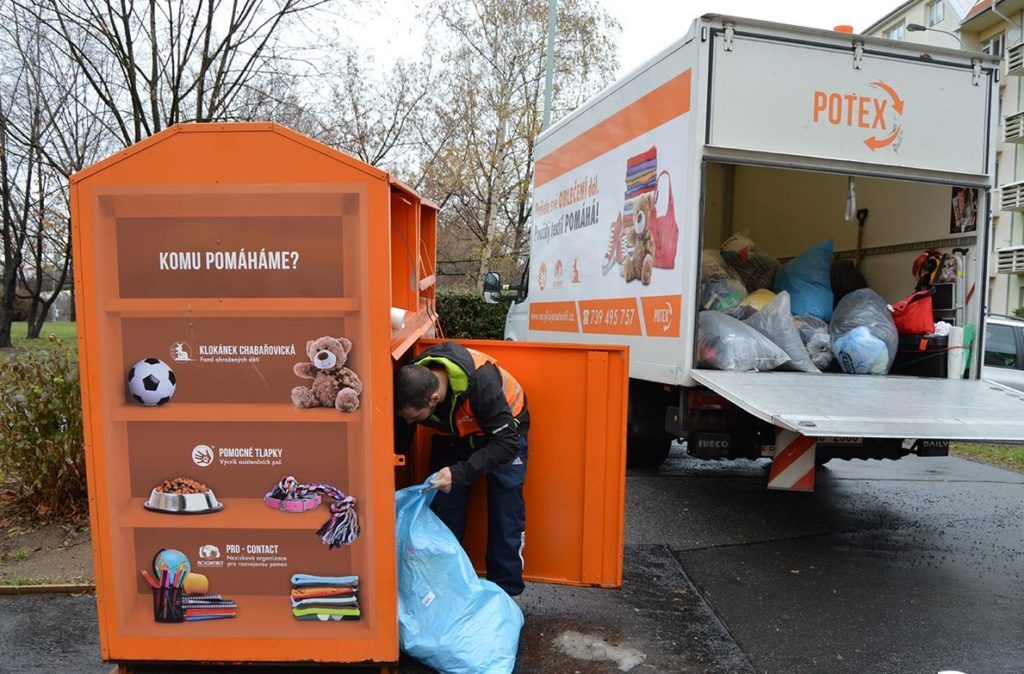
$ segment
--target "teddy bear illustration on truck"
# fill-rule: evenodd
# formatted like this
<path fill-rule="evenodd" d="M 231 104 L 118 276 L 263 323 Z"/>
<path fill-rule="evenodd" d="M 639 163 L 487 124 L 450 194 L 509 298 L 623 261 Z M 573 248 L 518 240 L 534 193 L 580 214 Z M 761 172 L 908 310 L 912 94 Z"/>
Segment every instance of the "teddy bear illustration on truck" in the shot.
<path fill-rule="evenodd" d="M 617 265 L 621 266 L 620 273 L 627 283 L 636 280 L 647 286 L 651 283 L 654 268 L 674 269 L 678 232 L 670 174 L 663 170 L 659 173 L 657 166 L 657 147 L 652 147 L 646 151 L 629 158 L 626 165 L 624 204 L 621 211 L 612 223 L 609 240 L 602 265 L 602 274 L 607 274 Z M 658 191 L 662 184 L 667 185 L 668 193 L 665 214 L 657 214 Z"/>

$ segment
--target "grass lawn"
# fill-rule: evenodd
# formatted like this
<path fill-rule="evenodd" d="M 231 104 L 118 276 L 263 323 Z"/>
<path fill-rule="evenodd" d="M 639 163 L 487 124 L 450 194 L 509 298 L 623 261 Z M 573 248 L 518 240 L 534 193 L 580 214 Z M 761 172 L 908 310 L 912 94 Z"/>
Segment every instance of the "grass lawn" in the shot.
<path fill-rule="evenodd" d="M 39 339 L 28 340 L 26 337 L 27 333 L 27 322 L 14 322 L 12 326 L 12 341 L 15 349 L 46 348 L 49 344 L 48 335 L 54 334 L 73 349 L 77 349 L 77 323 L 73 322 L 61 321 L 57 322 L 48 322 L 44 324 Z"/>
<path fill-rule="evenodd" d="M 951 445 L 951 453 L 960 457 L 999 466 L 1017 471 L 1024 472 L 1024 445 L 996 445 L 964 443 Z"/>

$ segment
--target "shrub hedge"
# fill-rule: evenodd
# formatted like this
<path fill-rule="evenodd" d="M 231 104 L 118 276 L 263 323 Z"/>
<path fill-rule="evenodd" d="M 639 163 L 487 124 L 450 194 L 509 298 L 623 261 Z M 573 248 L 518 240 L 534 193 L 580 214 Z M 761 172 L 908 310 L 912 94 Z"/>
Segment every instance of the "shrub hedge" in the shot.
<path fill-rule="evenodd" d="M 52 348 L 19 352 L 6 358 L 0 356 L 0 474 L 17 492 L 21 503 L 31 508 L 40 519 L 71 519 L 84 515 L 86 507 L 86 475 L 84 461 L 82 414 L 78 367 L 73 350 L 51 335 Z"/>
<path fill-rule="evenodd" d="M 485 303 L 479 293 L 474 290 L 454 288 L 438 289 L 436 301 L 441 327 L 446 338 L 459 339 L 486 339 L 499 340 L 503 339 L 505 319 L 508 309 L 508 303 L 489 304 Z"/>

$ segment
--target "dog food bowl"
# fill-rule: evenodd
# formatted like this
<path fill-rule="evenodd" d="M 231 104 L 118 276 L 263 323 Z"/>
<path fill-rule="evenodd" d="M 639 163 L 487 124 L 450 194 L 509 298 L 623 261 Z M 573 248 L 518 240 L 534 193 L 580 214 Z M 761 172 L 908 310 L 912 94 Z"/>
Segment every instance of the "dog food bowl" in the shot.
<path fill-rule="evenodd" d="M 223 509 L 224 505 L 218 501 L 211 489 L 200 493 L 186 494 L 178 494 L 166 493 L 153 489 L 148 500 L 144 505 L 147 510 L 158 512 L 176 514 L 203 514 L 217 512 Z"/>

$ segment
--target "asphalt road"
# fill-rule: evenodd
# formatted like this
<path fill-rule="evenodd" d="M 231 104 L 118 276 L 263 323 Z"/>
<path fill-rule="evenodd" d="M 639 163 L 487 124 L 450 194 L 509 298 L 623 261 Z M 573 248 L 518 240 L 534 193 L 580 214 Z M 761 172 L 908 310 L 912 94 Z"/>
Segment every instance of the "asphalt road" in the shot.
<path fill-rule="evenodd" d="M 969 674 L 1024 673 L 1024 475 L 954 458 L 906 458 L 899 461 L 833 461 L 820 473 L 814 494 L 764 491 L 766 464 L 749 462 L 712 465 L 673 458 L 658 475 L 635 475 L 630 479 L 628 545 L 663 541 L 757 672 L 774 673 L 860 672 L 893 673 L 960 671 Z M 710 671 L 731 671 L 716 662 Z"/>
<path fill-rule="evenodd" d="M 820 475 L 813 495 L 765 491 L 766 463 L 751 462 L 701 463 L 677 451 L 659 472 L 631 472 L 627 485 L 627 533 L 622 591 L 530 585 L 520 601 L 526 615 L 516 671 L 523 673 L 688 672 L 841 673 L 933 673 L 950 670 L 973 674 L 1024 673 L 1024 475 L 952 458 L 906 459 L 896 462 L 831 462 Z M 0 672 L 110 672 L 99 659 L 92 598 L 43 595 L 30 597 L 0 597 Z M 430 672 L 414 662 L 402 662 L 401 672 Z"/>

